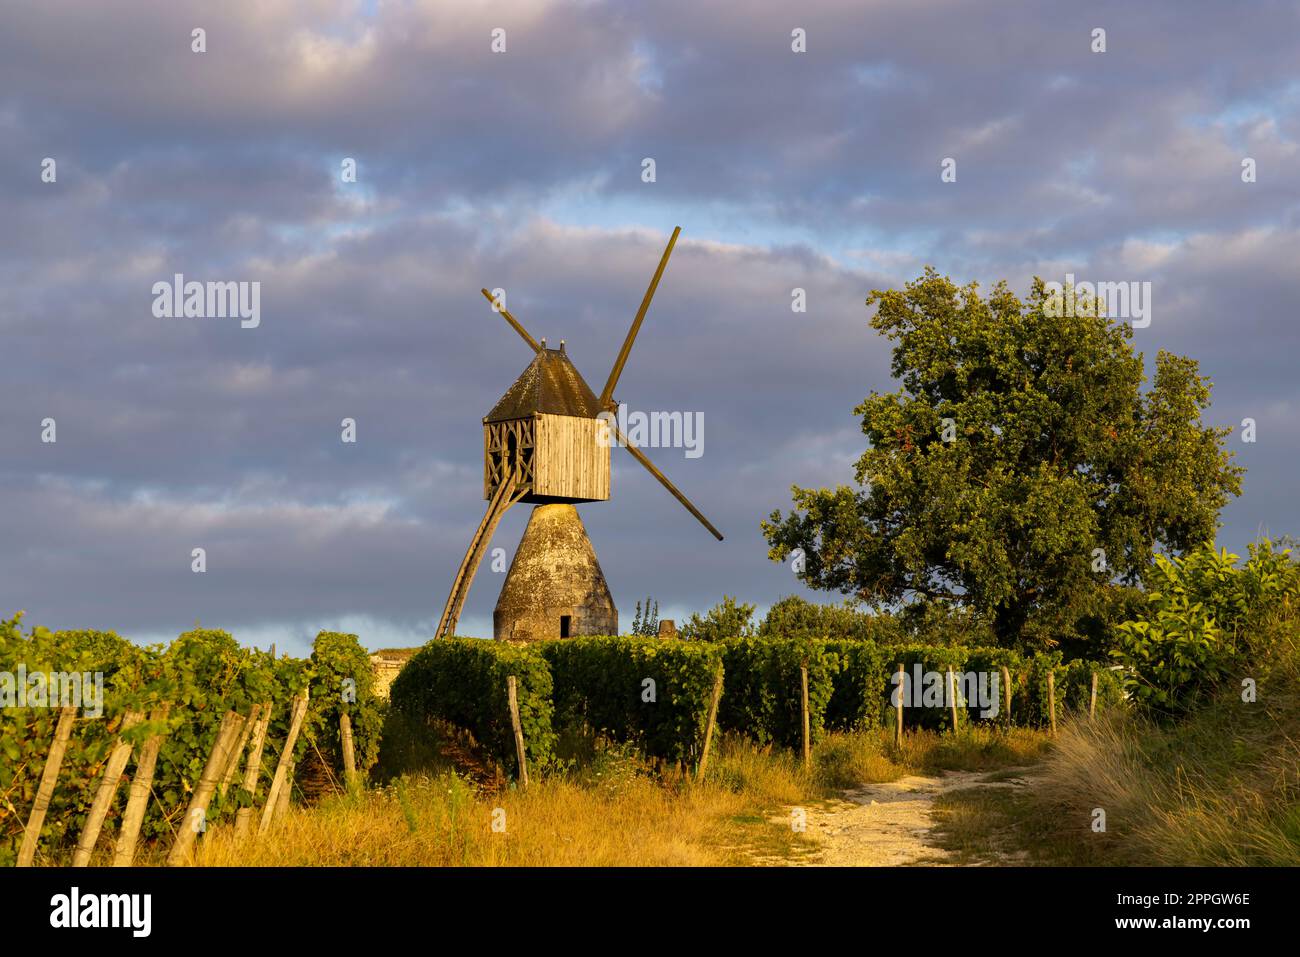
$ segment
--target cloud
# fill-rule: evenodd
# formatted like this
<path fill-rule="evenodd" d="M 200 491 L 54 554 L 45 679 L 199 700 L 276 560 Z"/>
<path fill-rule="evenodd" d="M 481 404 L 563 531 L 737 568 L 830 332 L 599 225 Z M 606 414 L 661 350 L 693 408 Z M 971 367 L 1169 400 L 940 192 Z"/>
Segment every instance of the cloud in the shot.
<path fill-rule="evenodd" d="M 614 500 L 582 509 L 613 590 L 625 610 L 648 592 L 679 615 L 732 593 L 761 605 L 796 589 L 788 569 L 768 562 L 757 521 L 789 501 L 788 486 L 846 482 L 862 441 L 852 409 L 869 391 L 890 389 L 888 344 L 867 328 L 866 294 L 911 279 L 929 262 L 959 281 L 1007 279 L 1022 293 L 1033 276 L 1152 281 L 1155 316 L 1136 346 L 1193 354 L 1215 382 L 1214 422 L 1259 421 L 1259 443 L 1233 446 L 1249 469 L 1245 497 L 1225 511 L 1225 541 L 1239 548 L 1261 526 L 1294 531 L 1298 515 L 1288 491 L 1298 444 L 1291 307 L 1298 294 L 1296 11 L 1276 6 L 1247 19 L 1217 4 L 1102 4 L 1085 11 L 1014 2 L 991 12 L 966 3 L 751 3 L 744 12 L 675 0 L 663 4 L 344 2 L 102 4 L 83 1 L 0 10 L 0 341 L 6 361 L 0 396 L 0 536 L 0 608 L 26 607 L 35 621 L 163 636 L 201 620 L 299 644 L 317 623 L 360 622 L 390 642 L 430 631 L 481 510 L 481 418 L 528 362 L 528 352 L 477 292 L 499 286 L 533 334 L 559 340 L 599 390 L 674 223 L 686 227 L 616 394 L 634 408 L 704 412 L 705 456 L 651 449 L 651 456 L 728 536 L 720 545 L 625 454 L 615 451 Z M 263 324 L 152 317 L 150 286 L 180 272 L 188 278 L 261 282 Z M 466 627 L 488 628 L 499 577 L 484 571 L 471 594 Z M 494 543 L 512 551 L 527 516 L 510 513 Z M 209 573 L 189 572 L 190 548 L 209 547 Z M 1107 27 L 1108 53 L 1089 52 L 1091 28 Z M 939 160 L 957 159 L 957 183 L 940 183 Z M 808 53 L 790 52 L 792 27 L 807 29 Z M 58 420 L 58 443 L 39 442 L 43 418 Z M 490 52 L 491 28 L 507 29 L 508 52 Z M 190 52 L 193 27 L 207 29 L 208 53 Z M 344 417 L 357 420 L 358 443 L 339 441 Z M 1243 156 L 1257 160 L 1258 182 L 1241 182 Z M 40 181 L 45 156 L 58 160 L 57 183 Z M 358 183 L 341 181 L 343 158 L 357 159 Z M 657 182 L 641 182 L 643 157 L 656 158 Z M 791 312 L 793 288 L 805 289 L 808 312 Z"/>

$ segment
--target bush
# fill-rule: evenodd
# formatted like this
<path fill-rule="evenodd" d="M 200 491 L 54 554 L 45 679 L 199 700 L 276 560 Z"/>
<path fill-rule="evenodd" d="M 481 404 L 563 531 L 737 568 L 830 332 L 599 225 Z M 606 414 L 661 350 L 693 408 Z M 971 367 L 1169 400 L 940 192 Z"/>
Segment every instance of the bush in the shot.
<path fill-rule="evenodd" d="M 545 769 L 553 762 L 556 736 L 553 729 L 552 678 L 546 662 L 535 648 L 473 638 L 434 639 L 414 655 L 398 675 L 390 690 L 390 707 L 417 723 L 436 718 L 466 730 L 504 766 L 519 772 L 508 702 L 507 676 L 516 676 L 518 703 L 529 768 Z"/>
<path fill-rule="evenodd" d="M 696 612 L 685 622 L 679 631 L 682 638 L 688 640 L 720 641 L 729 638 L 750 636 L 754 634 L 752 619 L 755 606 L 751 604 L 738 604 L 735 598 L 724 595 L 723 602 L 713 608 L 703 618 Z"/>
<path fill-rule="evenodd" d="M 1300 574 L 1288 551 L 1277 551 L 1268 539 L 1251 545 L 1249 559 L 1242 568 L 1235 567 L 1239 556 L 1206 545 L 1180 558 L 1157 557 L 1146 577 L 1147 607 L 1139 618 L 1119 624 L 1112 657 L 1126 669 L 1126 687 L 1132 697 L 1154 713 L 1182 715 L 1210 697 L 1238 667 L 1267 657 L 1270 649 L 1260 646 L 1261 636 L 1275 634 L 1267 625 L 1272 617 L 1291 614 L 1300 592 Z"/>
<path fill-rule="evenodd" d="M 550 667 L 554 689 L 556 727 L 583 725 L 618 742 L 634 743 L 647 756 L 676 761 L 698 761 L 716 677 L 722 665 L 722 649 L 715 643 L 629 636 L 625 637 L 581 637 L 540 642 L 540 650 Z M 648 702 L 649 687 L 647 680 L 653 681 L 654 699 Z"/>
<path fill-rule="evenodd" d="M 360 644 L 356 635 L 321 631 L 312 645 L 309 707 L 302 731 L 309 744 L 330 769 L 344 768 L 340 721 L 342 714 L 347 713 L 351 721 L 357 771 L 364 775 L 376 763 L 383 724 L 382 703 L 374 691 L 374 670 L 369 655 Z"/>
<path fill-rule="evenodd" d="M 198 628 L 181 635 L 169 646 L 139 647 L 111 632 L 35 630 L 24 636 L 18 616 L 0 624 L 0 671 L 13 673 L 23 666 L 29 673 L 54 671 L 102 673 L 104 684 L 103 714 L 95 718 L 82 711 L 71 737 L 41 837 L 46 854 L 64 850 L 79 836 L 108 756 L 120 736 L 138 748 L 153 734 L 163 734 L 152 786 L 155 799 L 149 803 L 141 836 L 168 839 L 178 827 L 206 763 L 224 713 L 231 709 L 247 714 L 253 702 L 274 701 L 280 724 L 272 723 L 263 762 L 275 763 L 288 730 L 288 699 L 306 685 L 306 663 L 287 658 L 274 662 L 269 654 L 243 648 L 226 632 Z M 0 864 L 13 862 L 60 715 L 57 707 L 0 708 L 0 789 L 9 799 L 0 805 Z M 241 788 L 233 788 L 211 802 L 205 819 L 211 823 L 231 814 L 246 798 Z M 123 734 L 121 721 L 128 710 L 146 714 L 163 702 L 173 703 L 167 720 L 146 720 Z M 129 765 L 104 828 L 110 832 L 117 827 L 134 764 Z"/>
<path fill-rule="evenodd" d="M 0 623 L 0 671 L 13 676 L 3 693 L 15 696 L 0 708 L 0 822 L 0 867 L 14 864 L 27 818 L 33 803 L 60 714 L 59 700 L 20 707 L 18 676 L 61 672 L 103 675 L 103 700 L 83 697 L 42 832 L 47 846 L 65 844 L 79 835 L 94 795 L 89 784 L 97 778 L 119 732 L 124 711 L 138 704 L 142 687 L 156 669 L 157 649 L 143 650 L 109 631 L 51 631 L 37 627 L 27 636 L 21 630 L 21 613 Z M 103 708 L 97 718 L 86 714 L 97 710 L 96 703 Z"/>
<path fill-rule="evenodd" d="M 838 657 L 824 642 L 803 638 L 770 638 L 733 638 L 722 642 L 724 657 L 724 690 L 718 721 L 725 728 L 745 733 L 762 744 L 773 743 L 792 748 L 802 747 L 801 666 L 806 663 L 809 671 L 810 738 L 815 742 L 821 737 L 825 726 L 826 711 L 834 691 L 834 676 L 839 667 Z"/>
<path fill-rule="evenodd" d="M 890 614 L 873 614 L 847 603 L 840 605 L 823 605 L 811 602 L 799 596 L 788 596 L 773 604 L 756 632 L 761 636 L 821 638 L 835 640 L 873 641 L 887 643 L 902 640 L 904 633 L 901 623 Z"/>

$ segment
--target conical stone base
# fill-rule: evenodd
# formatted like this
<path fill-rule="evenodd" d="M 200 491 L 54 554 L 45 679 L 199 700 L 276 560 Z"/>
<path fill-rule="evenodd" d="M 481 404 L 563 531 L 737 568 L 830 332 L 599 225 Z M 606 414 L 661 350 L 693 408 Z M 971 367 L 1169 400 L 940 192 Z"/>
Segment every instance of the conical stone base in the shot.
<path fill-rule="evenodd" d="M 576 509 L 572 504 L 545 504 L 535 506 L 507 575 L 494 612 L 494 637 L 499 640 L 528 641 L 565 636 L 617 634 L 617 611 L 604 576 Z"/>

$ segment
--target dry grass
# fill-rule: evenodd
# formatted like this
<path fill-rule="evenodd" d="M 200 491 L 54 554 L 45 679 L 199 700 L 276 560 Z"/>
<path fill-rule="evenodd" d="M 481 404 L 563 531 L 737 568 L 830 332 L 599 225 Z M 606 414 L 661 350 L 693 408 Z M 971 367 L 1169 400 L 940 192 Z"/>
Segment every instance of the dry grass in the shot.
<path fill-rule="evenodd" d="M 294 807 L 261 841 L 238 843 L 227 829 L 216 829 L 204 842 L 195 862 L 201 865 L 568 866 L 693 866 L 732 863 L 751 846 L 789 845 L 777 828 L 750 828 L 757 808 L 803 794 L 804 779 L 786 754 L 764 755 L 734 741 L 723 740 L 708 780 L 699 783 L 674 774 L 658 778 L 626 749 L 610 748 L 580 770 L 540 778 L 528 790 L 484 788 L 451 770 L 434 775 L 404 775 L 383 788 L 330 798 L 314 808 Z"/>
<path fill-rule="evenodd" d="M 1275 698 L 1272 709 L 1225 700 L 1176 726 L 1162 727 L 1138 719 L 1072 723 L 1063 729 L 1059 745 L 1049 759 L 1040 785 L 1035 791 L 1038 818 L 1058 821 L 1055 839 L 1063 853 L 1118 864 L 1169 865 L 1300 865 L 1300 752 L 1293 734 L 1300 730 L 1300 713 L 1295 702 Z M 1106 811 L 1106 833 L 1095 833 L 1090 826 L 1094 807 Z M 1091 854 L 1080 845 L 1092 845 Z"/>
<path fill-rule="evenodd" d="M 813 770 L 806 772 L 798 755 L 778 749 L 757 749 L 742 739 L 723 735 L 704 781 L 672 774 L 657 776 L 627 749 L 607 747 L 567 773 L 540 778 L 526 791 L 479 785 L 452 769 L 423 774 L 406 772 L 377 789 L 327 799 L 313 808 L 295 807 L 259 841 L 237 842 L 227 828 L 215 827 L 200 844 L 195 863 L 212 866 L 321 866 L 325 865 L 438 866 L 688 866 L 734 864 L 785 858 L 807 849 L 807 838 L 772 820 L 775 808 L 828 797 L 845 788 L 947 766 L 992 765 L 1030 761 L 1042 746 L 1042 735 L 968 732 L 965 736 L 913 735 L 901 755 L 895 753 L 887 732 L 831 736 L 815 749 Z M 504 822 L 504 831 L 493 831 L 494 814 Z"/>

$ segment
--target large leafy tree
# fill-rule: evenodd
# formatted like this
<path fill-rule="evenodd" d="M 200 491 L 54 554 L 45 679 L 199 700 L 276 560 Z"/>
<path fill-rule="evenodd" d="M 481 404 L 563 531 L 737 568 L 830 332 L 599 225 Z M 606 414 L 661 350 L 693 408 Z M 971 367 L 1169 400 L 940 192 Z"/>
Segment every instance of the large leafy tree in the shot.
<path fill-rule="evenodd" d="M 870 325 L 894 342 L 892 372 L 902 387 L 888 394 L 871 393 L 857 409 L 869 446 L 856 464 L 856 485 L 817 490 L 793 487 L 794 510 L 784 516 L 776 510 L 763 525 L 772 560 L 783 561 L 796 549 L 804 550 L 802 578 L 812 587 L 848 593 L 875 605 L 937 600 L 971 606 L 987 619 L 1002 644 L 1051 644 L 1103 610 L 1114 595 L 1113 583 L 1136 583 L 1157 547 L 1176 553 L 1213 539 L 1220 510 L 1230 495 L 1239 494 L 1241 472 L 1222 445 L 1229 430 L 1209 428 L 1200 419 L 1210 400 L 1210 384 L 1191 359 L 1160 352 L 1150 388 L 1144 391 L 1143 357 L 1131 347 L 1132 329 L 1101 316 L 1090 300 L 1078 299 L 1074 310 L 1060 309 L 1037 278 L 1025 303 L 1000 282 L 984 299 L 975 283 L 961 288 L 930 268 L 903 290 L 873 291 L 866 304 L 878 306 Z"/>

